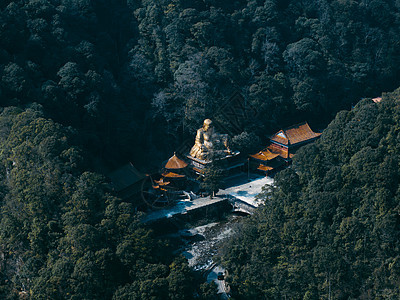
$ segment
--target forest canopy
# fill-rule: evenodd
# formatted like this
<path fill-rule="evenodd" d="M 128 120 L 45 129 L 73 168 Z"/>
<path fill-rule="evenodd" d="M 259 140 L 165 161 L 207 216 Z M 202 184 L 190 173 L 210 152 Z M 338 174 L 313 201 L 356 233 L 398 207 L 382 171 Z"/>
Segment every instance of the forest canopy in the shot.
<path fill-rule="evenodd" d="M 204 285 L 200 287 L 185 259 L 172 253 L 173 246 L 157 237 L 140 222 L 140 215 L 131 203 L 123 202 L 112 194 L 111 188 L 102 175 L 84 170 L 85 153 L 71 143 L 72 131 L 44 117 L 39 107 L 32 107 L 25 110 L 9 106 L 0 113 L 0 175 L 0 256 L 0 299 L 20 299 L 28 296 L 32 299 L 164 299 L 188 299 L 198 290 L 199 296 L 213 290 L 212 286 Z"/>
<path fill-rule="evenodd" d="M 234 143 L 247 152 L 257 140 L 264 144 L 268 134 L 306 119 L 317 129 L 322 129 L 338 114 L 318 143 L 299 152 L 292 168 L 277 176 L 275 189 L 264 193 L 265 208 L 241 228 L 243 232 L 226 252 L 224 260 L 231 271 L 231 287 L 238 298 L 254 297 L 318 299 L 330 294 L 338 298 L 398 297 L 398 149 L 398 92 L 387 94 L 379 106 L 360 98 L 376 96 L 399 87 L 400 73 L 400 2 L 392 0 L 345 1 L 341 0 L 246 0 L 228 1 L 206 0 L 114 0 L 17 0 L 0 3 L 0 298 L 30 297 L 37 299 L 186 299 L 195 295 L 200 299 L 213 299 L 215 292 L 212 286 L 199 284 L 184 259 L 173 254 L 171 246 L 142 225 L 132 204 L 117 199 L 103 175 L 130 161 L 141 170 L 150 172 L 175 151 L 184 151 L 205 118 L 211 118 L 217 124 L 225 125 L 231 95 L 240 95 L 245 107 L 230 134 Z"/>
<path fill-rule="evenodd" d="M 230 271 L 231 286 L 237 299 L 281 299 L 286 297 L 292 299 L 394 299 L 400 296 L 399 282 L 400 224 L 400 190 L 399 181 L 400 143 L 399 137 L 400 89 L 392 93 L 383 95 L 382 102 L 377 104 L 368 99 L 361 101 L 350 111 L 341 111 L 325 130 L 320 140 L 313 144 L 302 148 L 296 153 L 293 166 L 276 176 L 275 187 L 265 190 L 260 196 L 265 206 L 238 228 L 239 234 L 226 245 L 223 262 Z"/>

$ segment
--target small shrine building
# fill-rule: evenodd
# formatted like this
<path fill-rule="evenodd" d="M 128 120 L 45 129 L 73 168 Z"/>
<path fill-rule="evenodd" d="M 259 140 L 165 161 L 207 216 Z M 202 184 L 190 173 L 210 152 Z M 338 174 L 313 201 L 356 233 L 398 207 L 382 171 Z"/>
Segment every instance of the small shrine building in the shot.
<path fill-rule="evenodd" d="M 142 173 L 135 168 L 132 163 L 129 163 L 112 172 L 108 176 L 112 183 L 113 188 L 117 193 L 120 198 L 126 201 L 138 198 L 138 195 L 140 195 L 144 182 L 146 178 L 146 175 Z"/>
<path fill-rule="evenodd" d="M 265 149 L 255 154 L 251 155 L 250 156 L 251 160 L 249 160 L 250 168 L 267 174 L 278 168 L 285 163 L 283 161 L 279 159 L 279 155 L 280 154 L 271 152 L 268 148 Z"/>
<path fill-rule="evenodd" d="M 164 166 L 164 169 L 162 175 L 162 181 L 166 186 L 168 181 L 170 183 L 178 186 L 182 185 L 181 181 L 185 179 L 186 179 L 186 175 L 187 171 L 188 163 L 181 159 L 174 152 L 174 154 L 167 162 Z"/>

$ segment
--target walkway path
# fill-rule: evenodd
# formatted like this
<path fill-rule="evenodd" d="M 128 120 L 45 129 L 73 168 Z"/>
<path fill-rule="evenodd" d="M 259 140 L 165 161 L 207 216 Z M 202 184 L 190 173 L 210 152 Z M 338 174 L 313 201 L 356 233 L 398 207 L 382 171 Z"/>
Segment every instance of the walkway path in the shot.
<path fill-rule="evenodd" d="M 170 218 L 177 214 L 184 214 L 192 210 L 200 208 L 209 205 L 224 201 L 226 201 L 226 198 L 218 197 L 217 196 L 212 198 L 208 197 L 204 197 L 195 199 L 190 201 L 188 200 L 182 200 L 177 203 L 174 207 L 169 208 L 151 212 L 144 218 L 143 222 L 149 222 L 164 218 Z"/>
<path fill-rule="evenodd" d="M 144 218 L 143 222 L 149 222 L 164 218 L 169 218 L 177 214 L 184 214 L 192 210 L 200 208 L 209 205 L 215 204 L 219 202 L 226 201 L 227 195 L 233 196 L 233 197 L 243 201 L 256 208 L 260 203 L 256 200 L 256 196 L 262 191 L 262 187 L 267 184 L 272 186 L 273 182 L 273 178 L 252 174 L 249 176 L 243 173 L 229 179 L 225 183 L 226 188 L 219 191 L 214 198 L 206 197 L 198 198 L 190 201 L 188 200 L 181 200 L 173 207 L 151 212 Z"/>

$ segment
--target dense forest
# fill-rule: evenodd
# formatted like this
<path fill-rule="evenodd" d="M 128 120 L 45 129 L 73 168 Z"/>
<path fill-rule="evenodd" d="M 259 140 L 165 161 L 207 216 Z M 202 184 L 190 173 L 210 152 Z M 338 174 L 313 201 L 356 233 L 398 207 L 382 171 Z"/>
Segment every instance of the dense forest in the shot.
<path fill-rule="evenodd" d="M 71 130 L 43 117 L 43 113 L 36 106 L 24 110 L 10 107 L 3 110 L 0 116 L 1 205 L 0 210 L 0 264 L 0 299 L 24 299 L 29 296 L 33 299 L 160 299 L 187 299 L 197 293 L 200 298 L 215 294 L 212 285 L 201 284 L 189 268 L 185 259 L 172 254 L 174 247 L 166 241 L 156 238 L 151 230 L 144 228 L 132 204 L 123 202 L 111 194 L 109 186 L 101 175 L 85 170 L 85 155 L 78 147 L 71 145 Z"/>
<path fill-rule="evenodd" d="M 399 1 L 377 0 L 349 1 L 308 0 L 296 1 L 251 0 L 237 1 L 195 0 L 191 1 L 170 0 L 148 1 L 30 0 L 30 1 L 0 1 L 0 99 L 3 106 L 23 106 L 33 102 L 41 104 L 46 116 L 58 123 L 79 129 L 80 144 L 91 152 L 97 168 L 114 168 L 127 160 L 146 168 L 166 158 L 189 137 L 193 139 L 194 131 L 206 117 L 217 120 L 223 112 L 220 108 L 235 90 L 243 94 L 248 105 L 258 111 L 241 124 L 241 131 L 258 134 L 263 138 L 277 129 L 306 119 L 321 128 L 328 124 L 338 110 L 350 107 L 363 97 L 370 97 L 397 88 L 400 75 L 399 44 Z M 233 131 L 232 136 L 243 132 Z"/>
<path fill-rule="evenodd" d="M 258 140 L 265 144 L 267 135 L 282 127 L 306 120 L 323 129 L 340 110 L 357 106 L 349 112 L 340 112 L 318 143 L 301 151 L 293 167 L 276 177 L 276 189 L 265 192 L 266 207 L 240 229 L 242 234 L 228 246 L 223 259 L 231 271 L 231 285 L 237 297 L 247 299 L 288 297 L 310 299 L 328 297 L 343 298 L 394 297 L 398 296 L 397 235 L 398 228 L 397 185 L 397 94 L 387 95 L 379 106 L 358 100 L 398 88 L 400 75 L 400 2 L 392 0 L 253 0 L 239 1 L 195 0 L 126 0 L 21 0 L 0 2 L 0 298 L 65 299 L 188 299 L 213 299 L 213 286 L 201 284 L 184 259 L 173 254 L 173 246 L 158 238 L 140 223 L 140 216 L 131 204 L 122 201 L 115 196 L 103 174 L 129 161 L 145 171 L 152 170 L 176 150 L 185 149 L 186 140 L 192 145 L 195 131 L 205 118 L 212 118 L 216 124 L 226 122 L 227 101 L 234 92 L 240 92 L 251 114 L 245 114 L 229 133 L 241 151 Z"/>
<path fill-rule="evenodd" d="M 399 171 L 400 153 L 400 89 L 391 94 L 385 94 L 381 103 L 377 104 L 369 100 L 360 101 L 352 111 L 341 111 L 324 132 L 320 140 L 299 150 L 295 157 L 293 167 L 282 172 L 276 176 L 276 186 L 265 190 L 260 196 L 265 202 L 265 206 L 238 228 L 239 233 L 226 247 L 223 259 L 231 274 L 231 286 L 237 299 L 398 299 L 400 295 L 400 175 Z"/>

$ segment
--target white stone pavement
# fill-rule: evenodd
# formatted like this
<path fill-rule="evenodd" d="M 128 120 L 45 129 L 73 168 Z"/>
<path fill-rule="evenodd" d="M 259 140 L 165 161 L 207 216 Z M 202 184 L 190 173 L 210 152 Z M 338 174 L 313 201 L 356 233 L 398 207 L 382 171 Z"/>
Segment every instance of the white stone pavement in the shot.
<path fill-rule="evenodd" d="M 204 197 L 202 198 L 198 198 L 190 201 L 186 200 L 179 201 L 174 207 L 169 208 L 151 212 L 144 218 L 143 222 L 149 222 L 166 217 L 169 218 L 177 214 L 184 214 L 191 210 L 196 209 L 212 204 L 226 200 L 220 197 L 213 197 L 212 199 L 209 197 Z"/>
<path fill-rule="evenodd" d="M 143 222 L 149 222 L 166 217 L 169 218 L 177 214 L 184 214 L 191 210 L 219 202 L 224 201 L 227 195 L 230 195 L 247 203 L 255 207 L 259 206 L 260 203 L 256 200 L 256 196 L 262 191 L 262 187 L 267 184 L 271 186 L 274 182 L 272 178 L 253 174 L 248 175 L 243 173 L 227 180 L 225 184 L 228 187 L 219 191 L 216 197 L 211 198 L 209 197 L 198 198 L 190 201 L 186 200 L 179 201 L 174 207 L 151 212 L 144 218 Z"/>
<path fill-rule="evenodd" d="M 274 181 L 273 179 L 269 177 L 256 175 L 252 174 L 249 176 L 242 175 L 236 178 L 232 178 L 231 182 L 227 183 L 231 186 L 225 189 L 222 189 L 216 194 L 220 196 L 225 195 L 230 195 L 247 203 L 255 207 L 257 207 L 261 204 L 256 200 L 256 196 L 262 191 L 262 187 L 266 185 L 273 185 Z"/>

